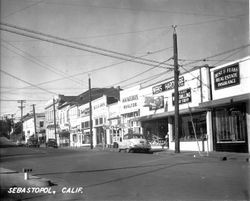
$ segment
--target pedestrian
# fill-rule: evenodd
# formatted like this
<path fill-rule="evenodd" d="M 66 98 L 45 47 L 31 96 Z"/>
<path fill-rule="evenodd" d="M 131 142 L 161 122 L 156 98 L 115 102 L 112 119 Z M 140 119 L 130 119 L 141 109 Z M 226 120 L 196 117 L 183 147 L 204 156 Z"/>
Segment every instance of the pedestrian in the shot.
<path fill-rule="evenodd" d="M 165 144 L 168 148 L 169 146 L 169 136 L 168 132 L 165 136 Z"/>

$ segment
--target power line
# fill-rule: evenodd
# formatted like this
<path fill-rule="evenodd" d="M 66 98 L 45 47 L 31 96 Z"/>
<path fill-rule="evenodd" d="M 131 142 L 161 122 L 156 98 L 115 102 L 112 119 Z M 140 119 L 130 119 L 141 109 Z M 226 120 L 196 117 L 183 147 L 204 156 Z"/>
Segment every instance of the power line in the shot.
<path fill-rule="evenodd" d="M 141 76 L 141 75 L 154 69 L 159 66 L 154 66 L 156 67 L 153 67 L 144 71 L 137 74 L 131 77 L 121 81 L 112 85 L 113 86 L 117 85 L 124 82 L 128 81 L 135 78 L 136 77 Z M 164 63 L 172 59 L 172 57 L 170 57 L 170 58 L 160 63 L 159 65 L 161 65 L 161 63 Z"/>
<path fill-rule="evenodd" d="M 17 10 L 7 15 L 2 17 L 2 19 L 6 18 L 19 12 L 27 9 L 34 6 L 39 4 L 45 0 L 41 0 L 41 1 L 36 2 L 33 4 L 27 6 L 23 8 Z"/>
<path fill-rule="evenodd" d="M 0 99 L 0 101 L 5 102 L 16 102 L 20 100 L 15 99 Z M 49 100 L 33 100 L 35 99 L 31 100 L 33 99 L 27 100 L 27 99 L 24 101 L 29 102 L 34 102 L 32 101 L 37 102 L 35 101 L 40 102 L 47 101 Z"/>
<path fill-rule="evenodd" d="M 227 16 L 218 15 L 212 14 L 199 13 L 191 12 L 180 12 L 171 10 L 153 9 L 148 9 L 125 7 L 115 7 L 107 6 L 91 5 L 87 4 L 89 5 L 72 4 L 68 3 L 61 3 L 60 1 L 60 4 L 53 2 L 46 2 L 46 4 L 52 4 L 61 5 L 70 6 L 85 7 L 102 8 L 107 9 L 124 10 L 136 11 L 153 12 L 166 13 L 170 14 L 179 15 L 196 15 L 200 16 L 221 17 L 229 17 Z"/>
<path fill-rule="evenodd" d="M 227 50 L 223 52 L 218 53 L 214 55 L 213 55 L 200 59 L 190 62 L 182 64 L 186 66 L 188 65 L 195 64 L 195 63 L 207 61 L 208 59 L 216 57 L 227 54 L 228 53 L 234 52 L 235 50 L 242 49 L 246 48 L 250 46 L 250 44 L 245 44 L 247 45 L 243 45 L 239 47 L 233 49 Z"/>
<path fill-rule="evenodd" d="M 91 73 L 101 70 L 115 66 L 126 62 L 128 61 L 122 61 L 120 62 L 112 63 L 112 64 L 105 66 L 100 67 L 92 70 L 79 73 L 74 74 L 66 77 L 71 78 L 81 75 Z M 150 55 L 164 51 L 173 47 L 167 47 L 162 49 L 149 52 L 146 54 L 140 56 L 137 58 L 141 57 L 144 57 Z M 48 84 L 54 82 L 63 80 L 65 78 L 58 78 L 60 79 L 56 79 L 44 82 L 37 84 L 37 86 Z M 23 89 L 29 88 L 31 86 L 27 87 L 18 88 L 18 90 Z M 8 92 L 10 91 L 5 91 Z"/>
<path fill-rule="evenodd" d="M 26 81 L 11 74 L 5 71 L 0 68 L 0 71 L 5 74 L 18 80 L 25 83 L 37 88 L 39 88 L 40 90 L 47 91 L 45 92 L 56 95 L 59 95 L 55 93 L 40 87 L 36 85 Z"/>
<path fill-rule="evenodd" d="M 68 79 L 78 84 L 82 85 L 82 84 L 80 80 L 75 80 L 67 77 L 65 73 L 45 63 L 40 61 L 28 53 L 24 51 L 5 41 L 2 42 L 5 42 L 16 49 L 23 53 L 28 55 L 29 57 L 26 56 L 18 53 L 10 49 L 6 46 L 2 44 L 3 47 L 16 54 L 36 64 L 43 68 L 48 70 L 58 75 L 63 76 L 63 78 Z"/>
<path fill-rule="evenodd" d="M 180 66 L 181 68 L 185 70 L 185 72 L 189 73 L 195 78 L 199 81 L 205 86 L 209 89 L 210 88 L 207 84 L 202 81 L 200 77 L 198 77 L 194 76 L 190 71 L 194 68 L 192 68 L 189 70 L 188 70 L 181 65 Z M 241 47 L 243 48 L 235 48 L 234 51 L 238 50 L 239 51 L 232 53 L 234 54 L 230 54 L 230 55 L 225 57 L 225 58 L 218 62 L 213 65 L 215 66 L 217 65 L 225 59 L 227 59 L 231 57 L 244 49 L 246 47 Z M 232 51 L 226 51 L 227 53 Z"/>
<path fill-rule="evenodd" d="M 180 24 L 177 26 L 181 28 L 184 27 L 198 25 L 204 24 L 212 22 L 223 21 L 228 20 L 234 18 L 239 18 L 245 16 L 247 16 L 247 14 L 240 14 L 242 15 L 237 15 L 233 16 L 225 17 L 217 19 L 209 20 L 198 22 L 186 24 Z"/>
<path fill-rule="evenodd" d="M 15 31 L 5 28 L 0 27 L 1 30 L 16 34 L 21 35 L 28 37 L 34 38 L 40 40 L 47 42 L 53 43 L 54 44 L 61 45 L 66 47 L 70 47 L 71 48 L 85 51 L 98 54 L 104 56 L 110 57 L 122 60 L 128 61 L 145 65 L 152 66 L 156 66 L 156 65 L 140 61 L 132 60 L 130 59 L 117 56 L 108 54 L 106 53 L 102 53 L 92 50 L 91 50 L 84 48 L 79 47 L 72 45 L 67 44 L 60 42 L 55 41 L 48 39 L 44 39 L 40 37 L 35 36 L 23 33 Z M 168 68 L 172 68 L 173 67 L 168 67 L 158 66 L 158 68 L 164 68 L 164 69 Z"/>
<path fill-rule="evenodd" d="M 63 44 L 60 42 L 58 42 L 46 39 L 40 38 L 36 36 L 29 35 L 25 33 L 19 33 L 15 31 L 4 28 L 1 28 L 2 30 L 29 37 L 45 41 L 54 43 L 60 45 L 62 45 L 74 48 L 79 49 L 101 55 L 110 57 L 125 60 L 129 60 L 126 58 L 121 58 L 120 56 L 124 57 L 127 57 L 135 59 L 133 62 L 140 63 L 147 65 L 151 65 L 152 66 L 153 64 L 144 63 L 147 62 L 159 64 L 159 62 L 154 60 L 147 59 L 141 58 L 137 58 L 134 56 L 106 49 L 93 46 L 78 42 L 52 35 L 39 32 L 24 28 L 18 26 L 10 25 L 11 24 L 1 22 L 0 24 L 2 25 L 27 32 L 45 37 L 47 37 L 62 41 L 70 43 L 77 45 L 83 46 L 85 47 L 95 49 L 93 50 L 85 49 L 77 47 L 70 45 Z M 135 60 L 142 60 L 141 62 Z M 101 52 L 96 52 L 98 51 L 103 51 Z M 120 55 L 119 56 L 115 56 L 118 55 Z M 114 54 L 116 55 L 111 55 Z"/>

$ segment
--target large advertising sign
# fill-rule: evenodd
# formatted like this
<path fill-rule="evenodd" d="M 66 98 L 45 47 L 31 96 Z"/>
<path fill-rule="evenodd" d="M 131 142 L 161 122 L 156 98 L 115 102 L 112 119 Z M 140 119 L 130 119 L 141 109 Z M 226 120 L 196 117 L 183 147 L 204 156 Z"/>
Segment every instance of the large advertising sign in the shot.
<path fill-rule="evenodd" d="M 164 96 L 161 96 L 157 97 L 145 97 L 144 102 L 144 107 L 149 107 L 150 110 L 155 110 L 160 109 L 164 107 Z"/>
<path fill-rule="evenodd" d="M 174 80 L 169 81 L 167 82 L 153 87 L 152 90 L 153 94 L 156 94 L 166 91 L 173 89 L 174 89 L 175 83 L 174 85 Z M 178 83 L 179 87 L 184 86 L 185 80 L 184 82 L 184 78 L 182 75 L 180 78 L 179 76 L 179 81 Z"/>
<path fill-rule="evenodd" d="M 191 94 L 191 88 L 187 88 L 189 89 L 180 90 L 179 93 L 179 104 L 184 104 L 192 101 Z M 174 97 L 174 93 L 172 93 L 172 102 L 174 106 L 175 104 L 174 105 L 175 100 Z"/>
<path fill-rule="evenodd" d="M 224 88 L 229 87 L 240 84 L 239 63 L 234 65 L 230 66 L 219 69 L 215 71 L 214 72 L 214 84 L 215 90 Z"/>

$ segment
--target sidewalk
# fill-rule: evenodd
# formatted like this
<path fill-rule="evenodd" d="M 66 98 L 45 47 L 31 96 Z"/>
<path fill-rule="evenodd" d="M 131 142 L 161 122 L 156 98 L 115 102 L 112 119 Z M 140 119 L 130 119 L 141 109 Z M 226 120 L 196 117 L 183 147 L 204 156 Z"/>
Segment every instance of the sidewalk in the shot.
<path fill-rule="evenodd" d="M 196 158 L 213 159 L 224 161 L 229 160 L 234 161 L 232 160 L 249 162 L 250 160 L 250 154 L 248 153 L 243 153 L 223 152 L 201 152 L 199 155 L 199 152 L 195 151 L 180 151 L 180 153 L 175 153 L 175 151 L 173 150 L 169 150 L 166 148 L 163 149 L 158 147 L 152 150 L 153 154 L 158 155 L 172 155 L 186 157 L 184 156 Z M 116 148 L 108 148 L 96 147 L 92 149 L 89 147 L 62 147 L 63 149 L 67 149 L 83 151 L 83 150 L 88 151 L 103 151 L 107 152 L 109 151 L 114 152 L 118 152 L 118 149 Z"/>
<path fill-rule="evenodd" d="M 160 155 L 169 155 L 182 156 L 186 156 L 195 158 L 210 159 L 214 159 L 224 161 L 228 161 L 226 160 L 232 161 L 236 160 L 237 161 L 242 161 L 249 162 L 250 160 L 250 154 L 248 153 L 242 153 L 224 152 L 200 152 L 200 154 L 196 151 L 180 151 L 180 153 L 175 153 L 175 151 L 171 150 L 163 150 L 165 151 L 155 153 L 155 154 Z"/>
<path fill-rule="evenodd" d="M 24 180 L 24 173 L 22 173 L 12 170 L 0 167 L 0 189 L 2 190 L 7 189 L 11 187 L 17 186 L 18 187 L 42 187 L 51 186 L 51 181 L 47 179 L 38 177 L 37 176 L 33 176 L 30 174 L 29 173 L 29 178 L 28 180 Z"/>

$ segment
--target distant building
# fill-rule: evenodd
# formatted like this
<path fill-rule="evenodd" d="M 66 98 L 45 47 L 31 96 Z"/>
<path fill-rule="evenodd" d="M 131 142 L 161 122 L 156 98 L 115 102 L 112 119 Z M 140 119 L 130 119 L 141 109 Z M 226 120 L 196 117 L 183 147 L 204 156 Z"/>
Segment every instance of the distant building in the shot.
<path fill-rule="evenodd" d="M 34 116 L 33 114 L 28 114 L 23 117 L 23 130 L 25 137 L 25 141 L 26 143 L 28 139 L 32 137 L 37 138 L 41 142 L 45 141 L 45 134 L 46 136 L 45 129 L 45 114 L 43 113 L 36 113 L 35 118 L 36 116 L 36 132 L 38 133 L 35 133 Z"/>

